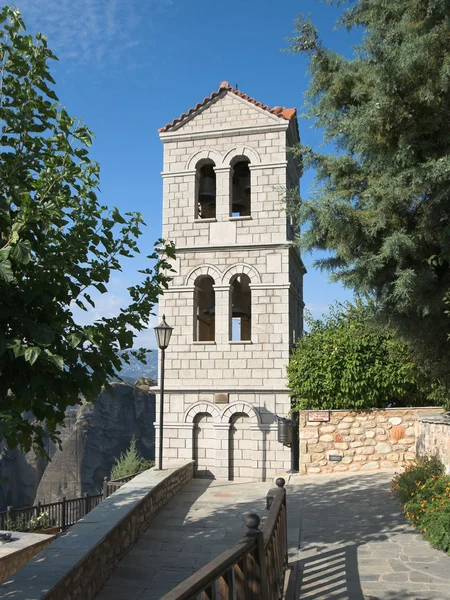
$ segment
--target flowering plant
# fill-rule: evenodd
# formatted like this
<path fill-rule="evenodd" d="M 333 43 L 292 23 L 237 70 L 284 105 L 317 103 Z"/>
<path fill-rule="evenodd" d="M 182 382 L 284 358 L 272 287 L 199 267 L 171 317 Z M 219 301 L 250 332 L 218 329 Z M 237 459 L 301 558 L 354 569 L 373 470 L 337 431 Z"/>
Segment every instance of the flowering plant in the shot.
<path fill-rule="evenodd" d="M 450 476 L 445 474 L 443 464 L 435 457 L 421 457 L 406 467 L 404 472 L 395 476 L 392 485 L 392 495 L 402 502 L 405 516 L 410 523 L 423 533 L 424 537 L 435 547 L 450 554 Z"/>

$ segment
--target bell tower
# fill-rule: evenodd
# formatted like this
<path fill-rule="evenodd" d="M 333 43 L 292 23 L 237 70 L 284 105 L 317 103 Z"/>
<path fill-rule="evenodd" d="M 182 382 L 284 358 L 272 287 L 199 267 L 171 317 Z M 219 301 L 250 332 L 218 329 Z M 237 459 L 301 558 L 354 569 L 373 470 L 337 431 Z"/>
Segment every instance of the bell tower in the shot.
<path fill-rule="evenodd" d="M 248 478 L 263 480 L 290 469 L 290 450 L 277 441 L 277 416 L 284 417 L 290 412 L 290 400 L 285 371 L 290 349 L 302 331 L 303 319 L 302 279 L 305 270 L 294 241 L 295 229 L 284 208 L 283 193 L 299 185 L 300 167 L 287 150 L 299 142 L 296 109 L 269 108 L 222 81 L 219 90 L 158 131 L 164 146 L 163 189 L 163 237 L 174 242 L 177 255 L 173 280 L 160 301 L 159 310 L 174 329 L 170 346 L 166 353 L 164 429 L 164 461 L 171 458 L 194 459 L 197 475 L 231 479 Z"/>

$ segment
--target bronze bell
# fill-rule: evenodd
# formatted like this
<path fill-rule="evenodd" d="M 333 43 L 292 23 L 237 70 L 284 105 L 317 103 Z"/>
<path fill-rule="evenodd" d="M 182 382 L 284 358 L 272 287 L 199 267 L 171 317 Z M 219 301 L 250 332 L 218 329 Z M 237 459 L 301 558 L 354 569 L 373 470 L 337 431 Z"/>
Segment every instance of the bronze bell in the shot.
<path fill-rule="evenodd" d="M 242 303 L 243 295 L 242 286 L 238 279 L 233 283 L 232 306 L 232 317 L 234 318 L 243 317 L 250 318 L 250 314 L 248 309 L 246 309 Z"/>
<path fill-rule="evenodd" d="M 209 197 L 216 197 L 216 182 L 213 176 L 203 176 L 200 181 L 199 197 L 206 196 L 205 200 L 209 200 Z"/>
<path fill-rule="evenodd" d="M 205 309 L 203 309 L 202 313 L 206 315 L 215 316 L 215 295 L 213 291 L 212 291 L 210 295 L 209 301 L 208 304 Z"/>
<path fill-rule="evenodd" d="M 234 186 L 233 193 L 232 210 L 232 214 L 237 213 L 242 216 L 249 215 L 250 213 L 250 185 L 248 181 L 245 181 L 244 185 L 238 183 Z"/>

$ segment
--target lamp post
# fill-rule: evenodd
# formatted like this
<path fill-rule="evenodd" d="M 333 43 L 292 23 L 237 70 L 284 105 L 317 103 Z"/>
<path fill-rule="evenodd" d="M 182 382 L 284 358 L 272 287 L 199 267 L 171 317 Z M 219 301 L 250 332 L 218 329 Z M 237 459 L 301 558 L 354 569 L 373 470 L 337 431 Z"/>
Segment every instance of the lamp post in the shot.
<path fill-rule="evenodd" d="M 166 324 L 165 315 L 163 315 L 161 323 L 154 328 L 158 346 L 161 351 L 161 372 L 160 395 L 160 408 L 159 431 L 159 454 L 158 469 L 162 471 L 163 436 L 163 426 L 164 404 L 164 380 L 165 358 L 165 351 L 169 344 L 173 328 Z"/>

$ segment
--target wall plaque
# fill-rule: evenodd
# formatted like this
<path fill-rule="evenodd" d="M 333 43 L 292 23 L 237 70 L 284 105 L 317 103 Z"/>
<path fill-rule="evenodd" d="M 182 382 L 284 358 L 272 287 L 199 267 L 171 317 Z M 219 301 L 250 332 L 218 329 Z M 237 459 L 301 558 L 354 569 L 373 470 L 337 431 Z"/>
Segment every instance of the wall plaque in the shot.
<path fill-rule="evenodd" d="M 216 393 L 214 397 L 214 402 L 217 404 L 228 404 L 229 402 L 229 397 L 228 393 Z"/>
<path fill-rule="evenodd" d="M 308 421 L 311 422 L 329 422 L 330 420 L 330 411 L 310 411 L 308 414 Z"/>
<path fill-rule="evenodd" d="M 331 453 L 328 457 L 328 460 L 334 462 L 338 462 L 342 461 L 342 456 L 338 455 L 331 455 Z"/>

